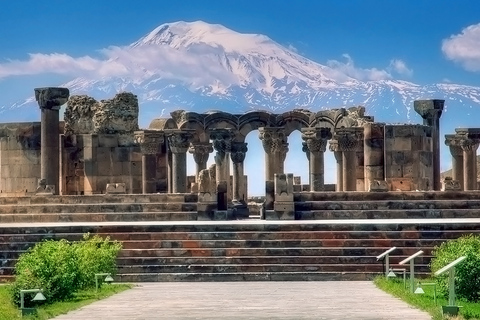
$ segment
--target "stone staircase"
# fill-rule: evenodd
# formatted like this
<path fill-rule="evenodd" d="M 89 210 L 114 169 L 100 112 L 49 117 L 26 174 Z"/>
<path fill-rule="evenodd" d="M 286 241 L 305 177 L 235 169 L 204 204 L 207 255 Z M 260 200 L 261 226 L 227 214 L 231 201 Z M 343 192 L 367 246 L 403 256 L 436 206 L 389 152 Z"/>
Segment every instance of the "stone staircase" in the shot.
<path fill-rule="evenodd" d="M 80 240 L 83 234 L 88 232 L 110 237 L 123 243 L 123 249 L 118 258 L 118 274 L 115 280 L 127 282 L 156 281 L 336 280 L 367 280 L 383 271 L 382 263 L 376 260 L 376 256 L 393 246 L 398 247 L 391 255 L 392 267 L 398 267 L 398 262 L 421 249 L 426 253 L 416 260 L 416 272 L 426 275 L 433 248 L 448 239 L 453 239 L 467 233 L 480 234 L 480 219 L 476 213 L 480 204 L 480 192 L 448 193 L 444 192 L 330 193 L 296 193 L 295 198 L 298 221 L 241 220 L 237 221 L 193 221 L 195 216 L 195 197 L 190 195 L 174 195 L 176 200 L 162 195 L 87 196 L 91 199 L 75 196 L 36 198 L 0 198 L 0 216 L 33 216 L 28 222 L 0 220 L 0 281 L 12 281 L 13 267 L 20 254 L 43 239 L 57 239 Z M 159 214 L 188 213 L 190 219 L 155 220 L 153 216 L 142 215 L 151 211 Z M 64 221 L 51 217 L 65 214 L 70 218 Z M 167 211 L 173 207 L 188 211 Z M 309 216 L 320 220 L 305 220 Z M 123 212 L 135 208 L 135 212 Z"/>

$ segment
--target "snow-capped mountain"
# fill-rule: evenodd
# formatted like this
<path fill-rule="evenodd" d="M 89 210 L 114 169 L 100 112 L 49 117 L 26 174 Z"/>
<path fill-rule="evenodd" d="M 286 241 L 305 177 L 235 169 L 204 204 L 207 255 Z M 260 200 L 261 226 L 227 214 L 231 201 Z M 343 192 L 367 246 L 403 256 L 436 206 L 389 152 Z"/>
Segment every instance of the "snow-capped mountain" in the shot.
<path fill-rule="evenodd" d="M 175 109 L 184 109 L 199 112 L 216 109 L 234 113 L 241 113 L 254 109 L 261 109 L 279 112 L 299 108 L 321 109 L 365 105 L 368 115 L 374 115 L 377 121 L 390 122 L 421 122 L 413 110 L 413 101 L 417 99 L 437 98 L 446 100 L 446 117 L 451 118 L 451 130 L 456 126 L 473 126 L 480 113 L 480 88 L 446 83 L 421 86 L 410 82 L 396 80 L 360 81 L 350 77 L 335 69 L 314 62 L 282 46 L 264 35 L 238 33 L 222 26 L 198 21 L 163 24 L 127 47 L 114 47 L 109 49 L 109 59 L 104 66 L 118 71 L 118 75 L 92 80 L 88 78 L 78 78 L 61 85 L 70 88 L 71 94 L 87 94 L 99 99 L 108 98 L 121 91 L 131 91 L 138 96 L 140 103 L 140 116 L 141 126 L 146 126 L 152 118 L 164 115 Z M 31 98 L 9 108 L 16 109 L 35 102 Z M 12 111 L 4 110 L 4 117 Z"/>

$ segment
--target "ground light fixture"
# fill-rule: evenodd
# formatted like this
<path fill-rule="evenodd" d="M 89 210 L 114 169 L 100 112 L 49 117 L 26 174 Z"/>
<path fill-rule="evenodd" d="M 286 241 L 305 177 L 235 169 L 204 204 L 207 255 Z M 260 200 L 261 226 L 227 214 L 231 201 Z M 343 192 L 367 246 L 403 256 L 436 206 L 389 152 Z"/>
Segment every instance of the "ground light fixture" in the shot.
<path fill-rule="evenodd" d="M 381 260 L 385 262 L 385 270 L 384 268 L 385 275 L 388 279 L 390 271 L 390 267 L 389 254 L 395 250 L 396 250 L 396 247 L 392 247 L 383 253 L 379 255 L 376 257 L 377 261 L 379 261 Z"/>
<path fill-rule="evenodd" d="M 387 273 L 387 278 L 396 278 L 397 276 L 395 272 L 402 272 L 403 276 L 404 289 L 406 289 L 406 269 L 404 268 L 390 268 L 388 274 Z"/>
<path fill-rule="evenodd" d="M 414 276 L 414 262 L 415 258 L 423 254 L 424 252 L 421 250 L 399 262 L 400 265 L 403 265 L 409 262 L 410 262 L 410 289 L 411 293 L 413 293 L 415 289 L 414 290 L 415 285 Z"/>
<path fill-rule="evenodd" d="M 425 293 L 423 289 L 423 287 L 430 286 L 432 286 L 434 291 L 434 300 L 435 306 L 437 303 L 437 298 L 436 285 L 438 285 L 434 282 L 430 283 L 421 283 L 419 282 L 414 292 L 416 294 L 423 294 Z"/>
<path fill-rule="evenodd" d="M 98 292 L 99 285 L 103 282 L 110 283 L 114 281 L 114 280 L 111 275 L 111 273 L 97 273 L 96 275 L 95 273 L 95 278 L 96 292 Z M 102 279 L 104 280 L 99 282 L 99 278 L 100 279 L 104 277 L 106 278 Z"/>
<path fill-rule="evenodd" d="M 25 308 L 24 305 L 25 297 L 25 293 L 36 293 L 36 294 L 32 300 L 33 301 L 42 301 L 46 300 L 45 296 L 43 294 L 43 290 L 41 289 L 27 289 L 23 290 L 20 290 L 20 308 L 22 317 L 25 315 L 32 314 L 36 312 L 36 308 Z"/>
<path fill-rule="evenodd" d="M 455 298 L 455 266 L 463 261 L 467 256 L 462 256 L 457 259 L 439 270 L 434 273 L 434 276 L 439 276 L 449 270 L 448 286 L 449 290 L 449 300 L 447 306 L 442 306 L 442 311 L 444 315 L 457 316 L 459 308 L 456 304 Z"/>

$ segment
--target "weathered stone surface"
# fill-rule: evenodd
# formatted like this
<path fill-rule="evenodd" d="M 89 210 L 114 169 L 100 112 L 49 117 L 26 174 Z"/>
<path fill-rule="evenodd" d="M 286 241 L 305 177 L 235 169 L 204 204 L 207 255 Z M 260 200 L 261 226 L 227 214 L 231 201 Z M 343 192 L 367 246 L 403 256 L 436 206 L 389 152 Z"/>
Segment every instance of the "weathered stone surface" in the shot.
<path fill-rule="evenodd" d="M 113 99 L 105 100 L 101 100 L 98 104 L 93 117 L 94 133 L 120 133 L 118 134 L 132 133 L 138 129 L 138 117 L 139 109 L 137 96 L 131 93 L 124 92 L 116 95 Z"/>
<path fill-rule="evenodd" d="M 387 192 L 389 191 L 389 187 L 386 181 L 384 180 L 374 180 L 370 183 L 369 190 L 371 192 Z"/>
<path fill-rule="evenodd" d="M 458 180 L 454 180 L 450 177 L 446 177 L 443 181 L 443 186 L 442 191 L 461 191 L 462 189 L 462 187 Z"/>
<path fill-rule="evenodd" d="M 67 102 L 69 97 L 69 88 L 51 87 L 47 87 L 43 88 L 34 88 L 35 94 L 35 98 L 41 109 L 52 109 L 59 110 L 61 106 Z"/>
<path fill-rule="evenodd" d="M 95 112 L 99 107 L 99 103 L 93 98 L 85 95 L 74 95 L 69 98 L 67 106 L 65 110 L 64 117 L 65 126 L 64 131 L 65 135 L 80 134 L 90 134 L 94 132 L 94 126 L 93 119 Z"/>
<path fill-rule="evenodd" d="M 106 194 L 126 194 L 126 187 L 125 183 L 108 183 L 106 186 Z"/>

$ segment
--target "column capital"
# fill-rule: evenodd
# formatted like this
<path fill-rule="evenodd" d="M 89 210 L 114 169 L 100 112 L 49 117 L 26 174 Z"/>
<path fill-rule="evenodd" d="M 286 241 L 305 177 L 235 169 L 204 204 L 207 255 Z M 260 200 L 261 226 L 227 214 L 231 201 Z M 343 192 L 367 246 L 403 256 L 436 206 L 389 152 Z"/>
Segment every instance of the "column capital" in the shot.
<path fill-rule="evenodd" d="M 69 97 L 69 88 L 53 87 L 46 87 L 44 88 L 35 88 L 34 90 L 35 94 L 35 98 L 40 108 L 40 109 L 55 110 L 59 110 L 61 106 L 67 102 Z"/>
<path fill-rule="evenodd" d="M 210 140 L 211 138 L 213 144 L 213 148 L 218 152 L 224 154 L 228 152 L 230 152 L 232 140 L 235 134 L 233 130 L 234 129 L 224 128 L 215 128 L 210 131 Z"/>
<path fill-rule="evenodd" d="M 316 128 L 305 128 L 301 130 L 302 134 L 302 138 L 306 143 L 307 147 L 310 152 L 316 153 L 321 152 L 325 152 L 328 140 L 332 138 L 331 129 L 322 127 L 323 128 L 314 127 Z"/>
<path fill-rule="evenodd" d="M 154 130 L 143 130 L 141 131 L 135 131 L 134 136 L 135 142 L 140 145 L 142 154 L 158 154 L 161 150 L 160 146 L 164 141 L 164 134 L 162 131 Z"/>
<path fill-rule="evenodd" d="M 260 127 L 259 130 L 259 137 L 262 141 L 262 144 L 266 153 L 272 154 L 275 152 L 280 152 L 280 153 L 284 152 L 288 152 L 288 148 L 287 137 L 285 130 L 285 128 L 281 127 Z"/>
<path fill-rule="evenodd" d="M 452 156 L 462 155 L 463 151 L 461 147 L 461 143 L 462 139 L 459 135 L 455 134 L 446 134 L 445 137 L 445 145 L 449 147 Z"/>
<path fill-rule="evenodd" d="M 310 151 L 308 147 L 307 142 L 303 141 L 302 144 L 302 151 L 306 154 L 307 160 L 310 160 Z"/>
<path fill-rule="evenodd" d="M 165 136 L 167 137 L 168 145 L 172 153 L 186 153 L 188 149 L 195 130 L 181 129 L 170 129 L 165 131 Z"/>
<path fill-rule="evenodd" d="M 363 144 L 363 138 L 364 136 L 363 131 L 363 127 L 351 127 L 349 128 L 339 128 L 335 130 L 333 137 L 337 142 L 338 146 L 336 151 L 348 152 L 353 151 L 359 151 Z"/>
<path fill-rule="evenodd" d="M 414 109 L 422 118 L 426 120 L 430 120 L 439 119 L 441 115 L 444 108 L 444 104 L 445 100 L 433 99 L 429 100 L 418 100 L 414 101 Z"/>
<path fill-rule="evenodd" d="M 480 128 L 456 128 L 455 131 L 456 131 L 456 135 L 459 139 L 459 143 L 462 150 L 467 151 L 475 150 L 478 148 L 480 141 Z"/>
<path fill-rule="evenodd" d="M 209 154 L 213 152 L 213 147 L 212 143 L 206 142 L 192 142 L 188 150 L 189 153 L 193 154 L 193 158 L 197 164 L 208 162 Z"/>
<path fill-rule="evenodd" d="M 230 156 L 233 163 L 242 163 L 245 158 L 247 150 L 248 152 L 247 143 L 243 142 L 238 142 L 236 141 L 231 143 L 231 152 Z"/>

